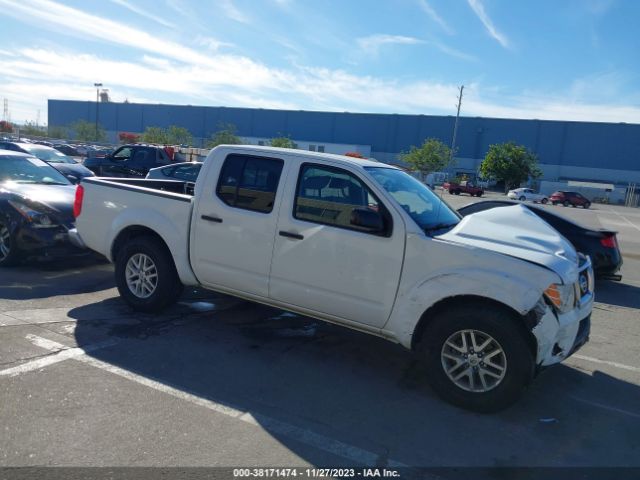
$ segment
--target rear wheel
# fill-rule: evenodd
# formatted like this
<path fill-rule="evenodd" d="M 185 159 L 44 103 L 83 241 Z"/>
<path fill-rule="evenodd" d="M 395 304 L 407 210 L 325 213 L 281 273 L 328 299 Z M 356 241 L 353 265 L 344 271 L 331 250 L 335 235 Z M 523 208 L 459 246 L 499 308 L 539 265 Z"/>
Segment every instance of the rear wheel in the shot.
<path fill-rule="evenodd" d="M 485 413 L 496 412 L 513 404 L 520 396 L 532 377 L 534 359 L 517 318 L 504 310 L 483 306 L 460 307 L 443 312 L 433 319 L 425 331 L 419 349 L 422 359 L 427 363 L 429 381 L 434 390 L 445 400 L 457 406 L 470 410 Z"/>
<path fill-rule="evenodd" d="M 0 267 L 6 267 L 16 265 L 22 258 L 22 254 L 18 248 L 17 248 L 15 239 L 9 230 L 8 226 L 4 223 L 0 221 Z"/>
<path fill-rule="evenodd" d="M 478 197 L 482 197 L 483 193 L 484 192 L 479 192 L 475 194 L 477 195 L 476 196 Z"/>
<path fill-rule="evenodd" d="M 158 239 L 148 236 L 142 236 L 134 239 L 127 243 L 117 255 L 115 272 L 117 288 L 120 294 L 129 305 L 136 310 L 146 312 L 157 312 L 176 302 L 183 290 L 183 286 L 180 281 L 171 256 L 164 245 Z"/>
<path fill-rule="evenodd" d="M 591 203 L 589 202 L 585 202 L 587 203 L 583 204 L 583 208 L 586 209 L 590 208 Z"/>
<path fill-rule="evenodd" d="M 526 197 L 524 196 L 520 196 L 519 198 L 519 202 L 520 201 L 524 202 L 526 199 Z"/>
<path fill-rule="evenodd" d="M 571 203 L 567 200 L 566 199 L 563 203 L 564 208 L 565 207 L 568 207 L 570 204 Z"/>
<path fill-rule="evenodd" d="M 460 195 L 461 191 L 460 193 L 460 190 L 455 190 L 453 193 L 456 195 Z"/>

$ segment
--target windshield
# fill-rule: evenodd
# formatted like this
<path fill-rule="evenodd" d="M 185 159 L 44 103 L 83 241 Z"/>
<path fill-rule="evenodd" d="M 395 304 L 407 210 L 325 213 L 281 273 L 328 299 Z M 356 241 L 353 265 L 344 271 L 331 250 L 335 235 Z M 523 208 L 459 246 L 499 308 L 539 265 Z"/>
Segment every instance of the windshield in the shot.
<path fill-rule="evenodd" d="M 73 164 L 77 163 L 76 161 L 66 155 L 55 149 L 42 146 L 30 145 L 28 146 L 23 146 L 22 148 L 38 158 L 47 162 L 52 163 L 68 163 Z"/>
<path fill-rule="evenodd" d="M 425 185 L 406 173 L 400 170 L 382 167 L 364 167 L 374 178 L 400 205 L 422 229 L 428 232 L 455 225 L 461 220 L 456 212 Z"/>
<path fill-rule="evenodd" d="M 0 184 L 8 182 L 21 183 L 47 184 L 68 185 L 72 185 L 65 177 L 52 167 L 46 163 L 34 157 L 4 155 L 0 157 Z"/>

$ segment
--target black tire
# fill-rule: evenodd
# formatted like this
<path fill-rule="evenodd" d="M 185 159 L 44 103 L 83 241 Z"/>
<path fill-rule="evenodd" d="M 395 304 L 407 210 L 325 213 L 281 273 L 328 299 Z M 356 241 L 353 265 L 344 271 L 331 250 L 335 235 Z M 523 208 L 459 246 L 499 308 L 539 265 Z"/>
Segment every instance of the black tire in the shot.
<path fill-rule="evenodd" d="M 565 207 L 568 207 L 570 204 L 571 203 L 567 200 L 566 199 L 563 203 L 564 208 Z"/>
<path fill-rule="evenodd" d="M 583 204 L 583 208 L 585 209 L 589 209 L 591 204 L 590 202 L 585 202 L 587 203 Z"/>
<path fill-rule="evenodd" d="M 475 195 L 479 198 L 482 197 L 483 193 L 484 192 L 479 192 Z"/>
<path fill-rule="evenodd" d="M 548 203 L 548 199 L 547 198 L 543 198 L 541 201 L 542 204 L 546 205 Z"/>
<path fill-rule="evenodd" d="M 456 195 L 460 195 L 461 191 L 459 190 L 455 190 L 457 191 L 454 191 L 455 196 Z"/>
<path fill-rule="evenodd" d="M 521 196 L 520 198 L 519 196 L 519 201 L 523 201 L 522 202 L 526 201 L 526 197 L 525 196 Z"/>
<path fill-rule="evenodd" d="M 2 221 L 0 221 L 0 235 L 3 235 L 0 239 L 0 248 L 2 249 L 0 252 L 0 267 L 10 267 L 18 264 L 23 260 L 24 255 L 17 246 L 15 236 L 9 231 L 9 227 Z"/>
<path fill-rule="evenodd" d="M 482 413 L 492 413 L 505 409 L 517 401 L 533 377 L 534 359 L 526 339 L 524 328 L 517 323 L 521 320 L 500 308 L 483 305 L 470 305 L 462 307 L 456 307 L 442 312 L 430 322 L 424 333 L 418 349 L 420 356 L 426 363 L 428 379 L 433 389 L 446 401 L 461 408 Z M 493 388 L 483 392 L 468 391 L 457 385 L 449 377 L 445 371 L 442 354 L 445 343 L 451 336 L 463 330 L 474 330 L 491 336 L 501 346 L 506 362 L 504 376 Z"/>
<path fill-rule="evenodd" d="M 558 204 L 558 202 L 555 202 L 555 201 L 551 203 L 555 206 L 559 205 Z"/>
<path fill-rule="evenodd" d="M 131 240 L 118 252 L 115 264 L 115 279 L 118 290 L 122 298 L 135 310 L 145 312 L 158 312 L 176 302 L 182 293 L 184 287 L 180 281 L 170 253 L 161 241 L 151 236 L 141 236 Z M 141 254 L 149 258 L 154 264 L 156 275 L 156 283 L 155 288 L 149 296 L 145 298 L 138 296 L 128 285 L 126 275 L 127 263 L 137 254 Z"/>

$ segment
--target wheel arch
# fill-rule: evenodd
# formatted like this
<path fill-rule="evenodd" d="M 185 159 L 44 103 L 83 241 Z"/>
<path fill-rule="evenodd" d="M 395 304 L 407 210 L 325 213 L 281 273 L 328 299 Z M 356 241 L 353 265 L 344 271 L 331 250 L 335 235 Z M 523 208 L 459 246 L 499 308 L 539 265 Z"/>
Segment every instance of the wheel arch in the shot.
<path fill-rule="evenodd" d="M 537 353 L 537 342 L 531 330 L 531 320 L 528 315 L 523 315 L 510 306 L 497 300 L 490 298 L 477 295 L 457 295 L 442 299 L 429 307 L 421 316 L 414 330 L 411 341 L 411 349 L 415 352 L 422 341 L 427 328 L 437 317 L 441 312 L 458 307 L 462 304 L 472 304 L 481 308 L 493 308 L 498 309 L 504 312 L 514 319 L 514 323 L 522 333 L 534 358 Z"/>

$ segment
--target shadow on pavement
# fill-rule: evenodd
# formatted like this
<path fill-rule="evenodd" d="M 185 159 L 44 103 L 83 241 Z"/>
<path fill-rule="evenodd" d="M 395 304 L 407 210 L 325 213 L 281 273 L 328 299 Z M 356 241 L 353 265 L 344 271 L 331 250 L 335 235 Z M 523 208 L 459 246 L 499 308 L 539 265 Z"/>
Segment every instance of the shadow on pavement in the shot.
<path fill-rule="evenodd" d="M 260 426 L 286 447 L 314 465 L 348 465 L 354 462 L 305 445 L 275 424 L 283 424 L 331 438 L 375 454 L 377 463 L 383 465 L 390 458 L 410 465 L 443 466 L 463 465 L 484 466 L 640 465 L 638 434 L 640 430 L 640 389 L 635 385 L 598 372 L 593 375 L 562 365 L 544 371 L 517 405 L 497 415 L 477 415 L 446 405 L 427 387 L 425 371 L 410 353 L 390 342 L 322 322 L 210 292 L 191 291 L 176 305 L 161 315 L 142 315 L 131 312 L 118 298 L 70 310 L 69 316 L 77 319 L 75 334 L 78 345 L 89 345 L 106 337 L 118 340 L 115 345 L 87 353 L 92 357 L 204 399 L 251 413 Z M 111 312 L 111 316 L 95 316 L 96 310 Z M 184 401 L 184 408 L 199 408 Z"/>
<path fill-rule="evenodd" d="M 30 259 L 18 266 L 0 269 L 0 298 L 15 300 L 26 300 L 100 291 L 114 287 L 113 268 L 104 258 L 96 255 L 88 254 L 87 255 L 50 259 Z"/>
<path fill-rule="evenodd" d="M 640 287 L 624 283 L 609 281 L 601 281 L 597 283 L 595 291 L 596 293 L 596 301 L 612 305 L 635 309 L 640 309 Z"/>

